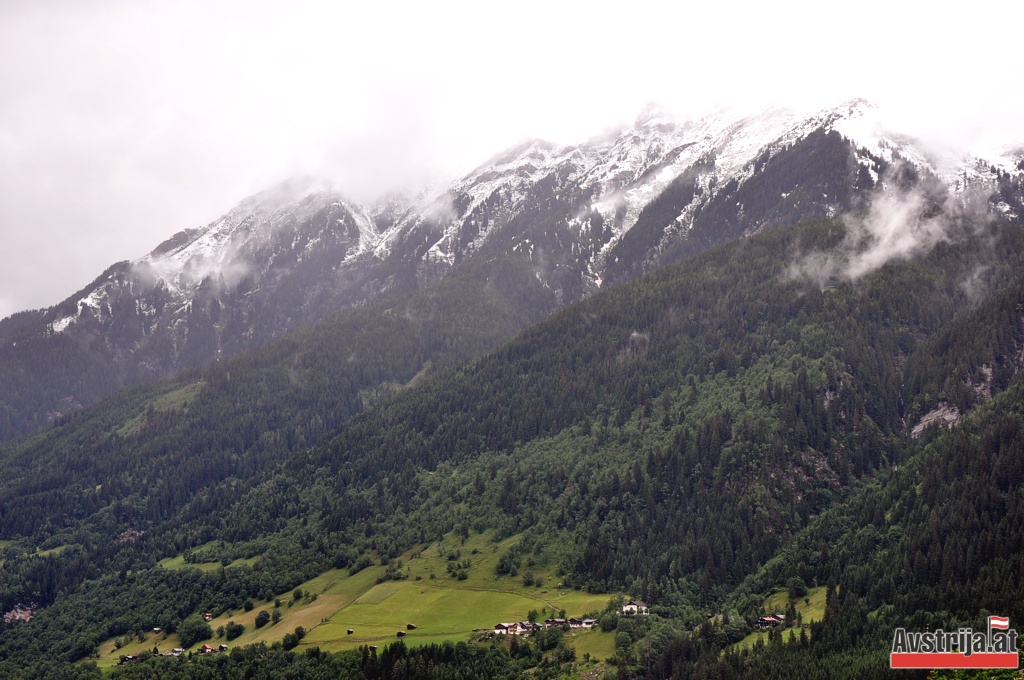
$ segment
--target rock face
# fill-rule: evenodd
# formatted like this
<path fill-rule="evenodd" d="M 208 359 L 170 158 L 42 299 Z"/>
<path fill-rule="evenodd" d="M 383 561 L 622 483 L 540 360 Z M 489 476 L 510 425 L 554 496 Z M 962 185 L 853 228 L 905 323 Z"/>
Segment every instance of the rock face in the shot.
<path fill-rule="evenodd" d="M 506 151 L 439 192 L 409 200 L 391 197 L 371 206 L 358 206 L 335 187 L 307 179 L 287 183 L 253 196 L 207 227 L 179 232 L 138 261 L 116 263 L 85 288 L 52 308 L 18 314 L 0 323 L 0 440 L 27 432 L 122 387 L 151 380 L 254 347 L 344 307 L 429 284 L 470 260 L 523 259 L 563 305 L 578 300 L 599 287 L 624 281 L 729 240 L 784 225 L 860 210 L 875 192 L 916 189 L 933 202 L 975 203 L 1013 221 L 1024 215 L 1024 152 L 1000 152 L 987 158 L 925 149 L 912 140 L 880 129 L 870 103 L 858 100 L 807 115 L 779 109 L 747 114 L 723 113 L 695 121 L 679 119 L 650 107 L 627 129 L 574 146 L 534 141 Z"/>
<path fill-rule="evenodd" d="M 939 424 L 943 426 L 950 427 L 959 422 L 961 415 L 958 409 L 954 406 L 944 403 L 925 414 L 915 426 L 911 429 L 911 437 L 915 438 L 919 438 L 930 425 Z"/>

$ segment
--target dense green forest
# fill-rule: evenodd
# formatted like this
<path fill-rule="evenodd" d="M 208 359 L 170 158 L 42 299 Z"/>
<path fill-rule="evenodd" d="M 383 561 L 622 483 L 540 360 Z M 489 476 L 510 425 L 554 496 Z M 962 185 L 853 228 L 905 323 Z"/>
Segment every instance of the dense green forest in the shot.
<path fill-rule="evenodd" d="M 62 591 L 97 573 L 96 562 L 109 554 L 120 554 L 135 535 L 163 522 L 179 523 L 181 509 L 198 495 L 208 502 L 233 497 L 236 487 L 335 431 L 347 418 L 428 376 L 497 344 L 550 311 L 553 301 L 527 268 L 513 261 L 493 261 L 484 266 L 469 265 L 434 287 L 380 304 L 350 310 L 243 357 L 183 375 L 176 381 L 131 389 L 64 420 L 52 428 L 0 447 L 0 535 L 34 548 L 70 547 L 40 559 L 11 546 L 0 583 L 0 601 L 5 611 L 18 602 L 50 603 Z"/>
<path fill-rule="evenodd" d="M 525 293 L 550 296 L 514 265 L 494 287 L 465 274 L 417 296 L 346 312 L 360 324 L 335 320 L 277 342 L 252 355 L 115 397 L 48 431 L 8 444 L 0 453 L 0 531 L 8 540 L 0 594 L 6 607 L 29 599 L 49 606 L 0 635 L 0 672 L 11 678 L 95 673 L 88 665 L 67 666 L 88 656 L 102 639 L 156 626 L 173 631 L 199 612 L 240 608 L 247 599 L 266 600 L 327 569 L 388 565 L 388 578 L 404 578 L 396 557 L 445 536 L 493 532 L 495 541 L 520 536 L 498 564 L 509 574 L 531 563 L 553 565 L 565 585 L 597 593 L 625 592 L 652 603 L 651 619 L 616 626 L 616 654 L 603 668 L 614 677 L 866 677 L 885 674 L 887 637 L 897 623 L 918 627 L 976 622 L 985 610 L 1020 620 L 1024 599 L 1019 590 L 1021 543 L 1021 349 L 1024 345 L 1024 232 L 1009 224 L 948 218 L 946 239 L 918 259 L 896 259 L 857 280 L 837 277 L 823 285 L 795 274 L 798 259 L 845 245 L 844 222 L 816 221 L 739 240 L 569 306 L 482 357 L 461 363 L 536 320 L 513 303 Z M 318 677 L 507 677 L 579 673 L 573 661 L 512 645 L 463 645 L 328 655 L 250 648 L 202 662 L 158 659 L 116 671 L 122 677 Z M 824 616 L 787 642 L 779 636 L 743 652 L 733 645 L 754 629 L 766 595 L 793 585 L 827 588 Z M 155 562 L 181 554 L 197 562 L 249 562 L 211 574 L 161 569 Z M 916 426 L 937 410 L 960 419 L 952 429 Z"/>

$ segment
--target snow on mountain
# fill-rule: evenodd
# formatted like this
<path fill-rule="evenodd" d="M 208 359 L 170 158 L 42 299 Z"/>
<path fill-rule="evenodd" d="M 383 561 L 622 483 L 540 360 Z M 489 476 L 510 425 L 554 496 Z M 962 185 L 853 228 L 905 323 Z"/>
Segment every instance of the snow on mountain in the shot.
<path fill-rule="evenodd" d="M 277 266 L 297 266 L 321 250 L 331 248 L 340 267 L 371 249 L 378 239 L 375 222 L 362 207 L 344 198 L 340 192 L 329 184 L 306 178 L 284 183 L 246 199 L 225 215 L 204 228 L 181 231 L 145 256 L 131 263 L 127 272 L 110 273 L 76 301 L 70 313 L 54 319 L 49 326 L 56 333 L 62 332 L 86 311 L 102 318 L 108 297 L 118 288 L 127 287 L 131 294 L 160 287 L 183 309 L 205 283 L 214 280 L 222 289 L 232 290 L 248 277 L 267 278 Z M 142 297 L 135 304 L 141 311 L 152 315 L 154 311 Z"/>
<path fill-rule="evenodd" d="M 18 357 L 8 368 L 28 374 L 27 361 L 45 364 L 49 345 L 75 351 L 83 376 L 68 374 L 41 389 L 35 413 L 17 414 L 10 433 L 118 389 L 244 351 L 343 308 L 427 285 L 470 259 L 487 268 L 491 259 L 512 259 L 529 267 L 558 304 L 572 303 L 600 287 L 624 281 L 730 240 L 796 222 L 863 210 L 877 191 L 916 185 L 926 188 L 932 201 L 959 200 L 1018 221 L 1024 213 L 1024 149 L 1016 147 L 968 151 L 935 147 L 886 128 L 874 105 L 861 99 L 809 113 L 777 108 L 751 112 L 721 111 L 691 121 L 651 105 L 629 126 L 574 145 L 531 140 L 499 154 L 456 181 L 415 194 L 390 194 L 365 207 L 348 200 L 338 188 L 309 178 L 282 184 L 253 196 L 207 226 L 179 232 L 139 260 L 112 265 L 91 284 L 56 306 L 0 323 Z"/>
<path fill-rule="evenodd" d="M 722 111 L 697 120 L 682 120 L 661 109 L 650 107 L 639 116 L 634 125 L 618 134 L 575 146 L 555 146 L 537 141 L 516 149 L 470 173 L 435 201 L 435 205 L 450 202 L 453 196 L 465 196 L 461 211 L 447 210 L 447 224 L 435 226 L 436 239 L 426 255 L 437 262 L 456 262 L 459 232 L 478 225 L 473 215 L 486 198 L 501 197 L 509 218 L 521 210 L 528 191 L 542 179 L 562 172 L 562 184 L 589 193 L 589 208 L 599 213 L 611 228 L 611 238 L 602 244 L 591 264 L 594 280 L 600 284 L 601 261 L 636 224 L 642 211 L 684 172 L 694 171 L 699 196 L 683 207 L 671 223 L 664 226 L 666 238 L 689 231 L 697 215 L 732 182 L 741 185 L 781 151 L 799 143 L 815 131 L 837 132 L 851 143 L 856 161 L 864 166 L 873 186 L 879 183 L 883 165 L 909 164 L 922 174 L 938 178 L 956 198 L 971 189 L 991 192 L 998 186 L 991 169 L 1020 173 L 1021 153 L 973 154 L 926 145 L 912 138 L 884 130 L 874 104 L 856 98 L 832 108 L 806 113 L 777 108 L 751 113 Z M 468 253 L 478 249 L 500 223 L 493 220 L 464 246 Z M 392 240 L 422 216 L 414 213 L 386 236 Z M 824 216 L 832 216 L 847 206 L 824 200 Z M 1004 201 L 995 207 L 1006 216 L 1017 217 Z M 584 210 L 568 219 L 580 223 Z"/>
<path fill-rule="evenodd" d="M 851 142 L 853 158 L 865 168 L 872 184 L 878 183 L 884 165 L 906 163 L 941 180 L 955 196 L 971 186 L 993 187 L 989 161 L 924 146 L 919 141 L 884 130 L 874 105 L 857 98 L 834 107 L 808 113 L 776 108 L 750 113 L 723 111 L 695 120 L 681 119 L 655 106 L 648 107 L 628 129 L 580 144 L 560 146 L 536 140 L 504 152 L 431 197 L 424 198 L 382 234 L 373 254 L 384 258 L 414 231 L 425 245 L 420 261 L 443 269 L 484 248 L 493 235 L 521 215 L 536 208 L 538 187 L 544 180 L 555 183 L 555 200 L 566 200 L 566 221 L 583 230 L 591 214 L 598 213 L 611 233 L 591 255 L 590 278 L 600 286 L 604 259 L 636 224 L 643 210 L 685 172 L 694 174 L 697 195 L 664 228 L 665 238 L 688 232 L 700 211 L 733 182 L 732 189 L 748 180 L 781 151 L 800 143 L 814 131 L 837 132 Z M 535 251 L 538 236 L 504 233 L 505 247 Z M 996 167 L 1015 173 L 1020 159 L 1007 155 L 992 159 Z M 847 206 L 825 199 L 821 216 L 832 216 Z M 582 202 L 566 199 L 585 196 Z"/>
<path fill-rule="evenodd" d="M 815 131 L 838 133 L 850 142 L 852 156 L 876 184 L 886 165 L 905 163 L 940 180 L 955 197 L 970 189 L 996 190 L 1001 173 L 1021 175 L 1022 150 L 1001 150 L 984 155 L 925 146 L 917 140 L 886 130 L 875 106 L 857 98 L 840 105 L 808 113 L 776 108 L 753 112 L 721 111 L 691 121 L 653 105 L 645 109 L 630 127 L 579 144 L 559 145 L 535 140 L 506 151 L 447 186 L 415 197 L 390 195 L 365 208 L 345 199 L 335 187 L 309 179 L 292 181 L 253 196 L 207 227 L 181 232 L 132 265 L 131 286 L 160 286 L 183 306 L 212 278 L 226 291 L 255 276 L 263 286 L 273 285 L 280 267 L 294 267 L 328 249 L 331 253 L 330 272 L 371 268 L 394 258 L 416 266 L 419 277 L 435 278 L 476 252 L 518 252 L 557 262 L 540 262 L 537 275 L 545 281 L 557 266 L 579 269 L 589 286 L 602 285 L 605 268 L 621 256 L 620 242 L 637 224 L 644 209 L 684 176 L 693 180 L 692 197 L 679 203 L 645 252 L 664 250 L 675 239 L 685 238 L 698 218 L 715 200 L 726 201 L 779 154 L 805 140 Z M 99 317 L 104 313 L 105 289 L 125 283 L 113 272 L 108 281 L 82 293 L 75 305 L 49 323 L 53 332 L 64 332 L 87 309 Z M 825 193 L 819 211 L 826 217 L 848 207 Z M 994 200 L 995 208 L 1010 218 L 1019 217 L 1016 205 Z M 737 200 L 741 216 L 748 206 Z M 562 212 L 554 221 L 549 210 Z"/>
<path fill-rule="evenodd" d="M 370 248 L 377 236 L 373 221 L 360 206 L 346 201 L 334 188 L 324 184 L 311 184 L 307 181 L 284 184 L 250 198 L 182 244 L 169 249 L 159 248 L 141 259 L 136 265 L 147 268 L 166 283 L 172 292 L 182 292 L 193 289 L 209 276 L 216 274 L 224 277 L 228 285 L 233 285 L 257 264 L 252 256 L 270 246 L 296 247 L 305 235 L 304 251 L 310 250 L 331 233 L 302 234 L 295 227 L 307 222 L 318 212 L 330 206 L 340 207 L 351 216 L 359 240 L 348 251 L 343 262 Z M 331 227 L 344 226 L 345 220 L 343 215 Z"/>
<path fill-rule="evenodd" d="M 983 184 L 993 186 L 990 169 L 994 167 L 1009 172 L 1021 170 L 1017 166 L 1021 159 L 1020 151 L 1015 154 L 1010 148 L 998 149 L 969 149 L 948 145 L 929 144 L 886 128 L 884 120 L 875 106 L 864 100 L 853 100 L 829 126 L 853 142 L 857 147 L 889 162 L 899 159 L 911 163 L 916 169 L 929 171 L 957 195 L 973 185 Z"/>

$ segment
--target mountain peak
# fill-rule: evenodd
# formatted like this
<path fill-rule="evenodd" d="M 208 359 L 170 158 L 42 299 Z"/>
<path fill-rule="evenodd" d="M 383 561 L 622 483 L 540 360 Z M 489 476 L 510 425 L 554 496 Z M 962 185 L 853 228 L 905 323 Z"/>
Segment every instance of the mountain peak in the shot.
<path fill-rule="evenodd" d="M 426 285 L 473 258 L 512 258 L 531 267 L 538 282 L 565 305 L 607 284 L 622 281 L 719 243 L 799 221 L 832 217 L 864 206 L 878 190 L 888 191 L 899 166 L 913 166 L 906 175 L 955 200 L 983 204 L 1010 221 L 1024 215 L 1020 186 L 1024 173 L 1019 146 L 991 155 L 948 152 L 888 129 L 877 105 L 865 98 L 850 98 L 820 109 L 731 108 L 690 119 L 655 102 L 646 106 L 631 124 L 578 144 L 554 144 L 533 138 L 501 153 L 460 178 L 416 193 L 385 195 L 366 208 L 351 202 L 335 184 L 321 177 L 297 176 L 246 198 L 220 218 L 201 228 L 180 231 L 138 260 L 108 270 L 87 287 L 42 314 L 40 334 L 105 335 L 104 351 L 128 384 L 251 347 L 343 307 Z"/>

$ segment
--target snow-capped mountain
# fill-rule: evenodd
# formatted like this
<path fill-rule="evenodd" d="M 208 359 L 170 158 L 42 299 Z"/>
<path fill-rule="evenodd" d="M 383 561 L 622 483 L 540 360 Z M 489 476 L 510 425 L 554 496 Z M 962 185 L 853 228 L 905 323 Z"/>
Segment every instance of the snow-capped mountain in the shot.
<path fill-rule="evenodd" d="M 68 300 L 55 308 L 56 318 L 49 323 L 53 331 L 59 333 L 88 316 L 101 321 L 113 312 L 111 306 L 125 293 L 135 298 L 135 311 L 144 324 L 155 320 L 168 304 L 174 308 L 171 317 L 193 310 L 194 305 L 212 297 L 218 298 L 258 287 L 265 290 L 283 285 L 298 276 L 313 288 L 306 293 L 319 293 L 330 286 L 317 278 L 326 263 L 331 268 L 349 261 L 372 246 L 377 236 L 374 222 L 360 207 L 349 202 L 326 185 L 316 185 L 307 180 L 290 182 L 248 198 L 234 209 L 205 228 L 181 231 L 138 261 L 117 265 L 85 290 L 72 307 Z"/>
<path fill-rule="evenodd" d="M 254 347 L 341 308 L 429 284 L 470 259 L 517 258 L 530 262 L 538 280 L 565 305 L 604 285 L 624 280 L 731 239 L 803 220 L 834 216 L 862 208 L 874 192 L 920 187 L 934 201 L 984 202 L 1007 219 L 1020 220 L 1023 212 L 1024 149 L 981 155 L 931 147 L 883 128 L 869 102 L 856 100 L 808 114 L 778 108 L 752 113 L 721 112 L 696 120 L 680 119 L 657 107 L 648 107 L 630 127 L 579 144 L 559 145 L 533 140 L 498 155 L 441 190 L 412 199 L 390 196 L 364 207 L 345 198 L 343 189 L 309 179 L 290 182 L 253 196 L 207 227 L 180 232 L 137 261 L 116 263 L 86 288 L 50 309 L 19 314 L 0 323 L 0 377 L 10 386 L 0 394 L 0 439 L 25 431 L 114 390 Z"/>
<path fill-rule="evenodd" d="M 860 206 L 872 192 L 917 183 L 925 185 L 937 201 L 939 192 L 963 201 L 980 192 L 1005 217 L 1018 220 L 1024 213 L 1020 200 L 1023 148 L 982 158 L 975 154 L 927 147 L 911 138 L 884 130 L 874 106 L 865 100 L 852 100 L 837 107 L 805 114 L 779 108 L 746 114 L 725 111 L 697 120 L 681 120 L 652 105 L 628 129 L 577 145 L 555 145 L 535 140 L 498 156 L 418 205 L 382 233 L 374 254 L 384 256 L 397 248 L 414 246 L 420 274 L 437 275 L 476 253 L 523 252 L 534 260 L 539 275 L 569 302 L 606 281 L 632 277 L 665 260 L 696 252 L 721 241 L 799 220 L 833 216 Z"/>

